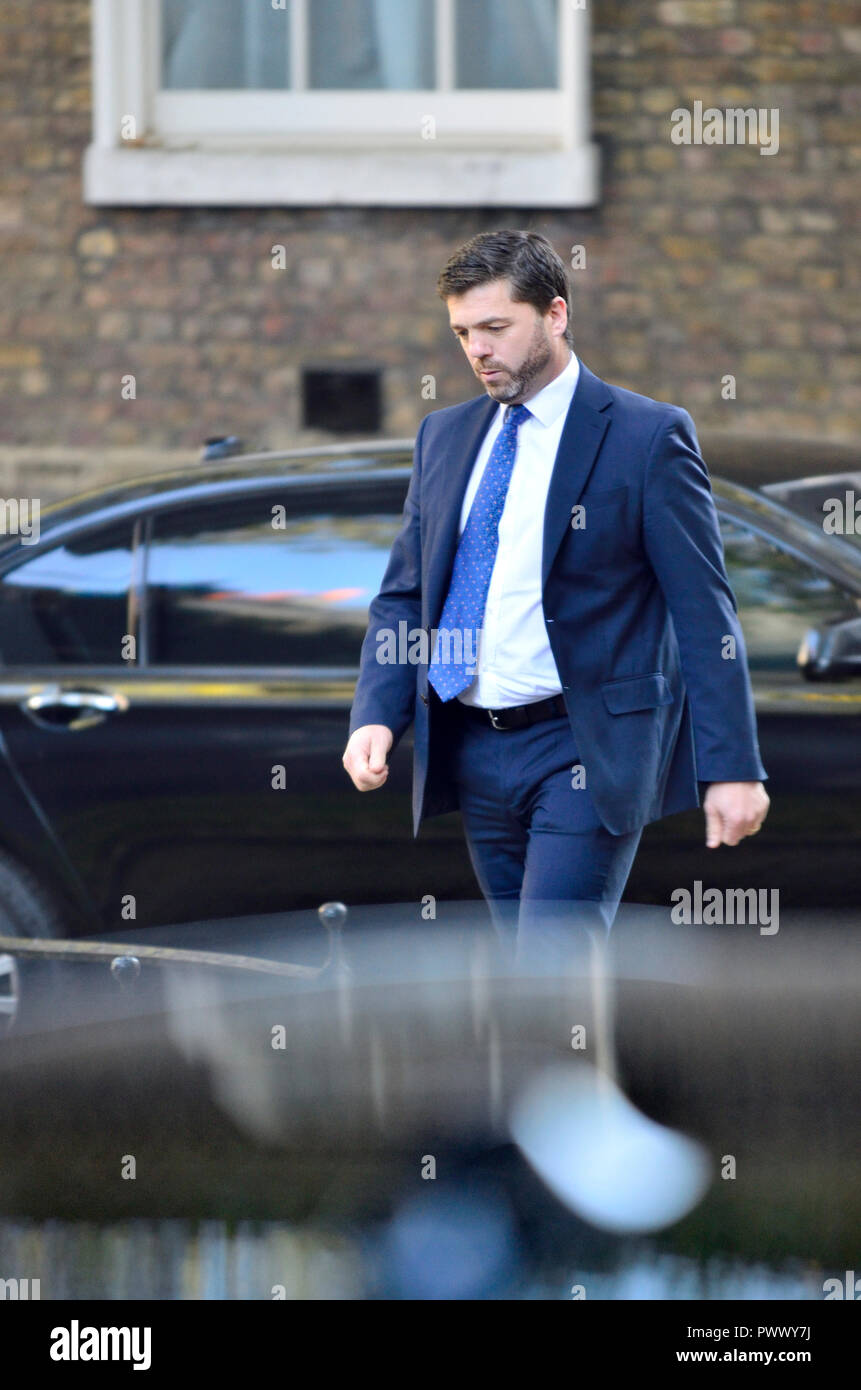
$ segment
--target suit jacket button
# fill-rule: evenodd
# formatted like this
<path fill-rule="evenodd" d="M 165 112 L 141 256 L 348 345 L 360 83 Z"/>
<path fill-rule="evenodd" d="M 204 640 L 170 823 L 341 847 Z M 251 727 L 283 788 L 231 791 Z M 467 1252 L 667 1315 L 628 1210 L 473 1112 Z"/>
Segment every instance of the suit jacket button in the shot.
<path fill-rule="evenodd" d="M 428 698 L 425 694 L 420 692 L 420 698 L 425 705 L 428 706 Z"/>

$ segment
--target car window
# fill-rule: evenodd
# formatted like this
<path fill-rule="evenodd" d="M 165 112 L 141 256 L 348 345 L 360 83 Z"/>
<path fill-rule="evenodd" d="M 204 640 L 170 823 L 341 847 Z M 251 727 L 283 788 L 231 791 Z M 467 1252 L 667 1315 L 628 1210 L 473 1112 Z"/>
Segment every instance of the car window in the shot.
<path fill-rule="evenodd" d="M 813 564 L 798 558 L 744 525 L 721 518 L 721 528 L 728 575 L 738 606 L 751 670 L 799 676 L 796 659 L 802 639 L 808 629 L 858 616 L 861 607 L 858 600 L 834 583 Z"/>
<path fill-rule="evenodd" d="M 124 664 L 125 639 L 130 632 L 129 601 L 133 552 L 133 525 L 128 522 L 79 536 L 27 558 L 0 580 L 0 659 L 6 666 L 69 664 Z"/>
<path fill-rule="evenodd" d="M 367 622 L 368 605 L 379 589 L 390 549 L 400 525 L 405 483 L 374 490 L 368 487 L 300 496 L 288 489 L 155 516 L 148 550 L 146 606 L 149 664 L 190 666 L 357 666 Z"/>

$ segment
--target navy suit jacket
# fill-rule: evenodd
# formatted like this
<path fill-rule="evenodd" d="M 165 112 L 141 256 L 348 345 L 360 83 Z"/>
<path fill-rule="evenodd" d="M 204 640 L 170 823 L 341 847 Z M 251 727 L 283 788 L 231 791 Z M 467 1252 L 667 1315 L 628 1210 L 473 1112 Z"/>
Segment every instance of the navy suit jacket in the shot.
<path fill-rule="evenodd" d="M 655 819 L 699 805 L 698 782 L 764 780 L 745 647 L 727 574 L 709 478 L 691 417 L 685 410 L 606 384 L 581 363 L 579 379 L 565 422 L 549 487 L 544 520 L 542 572 L 544 618 L 575 742 L 597 813 L 612 834 L 626 833 Z M 419 429 L 401 529 L 393 545 L 380 592 L 371 602 L 349 732 L 368 724 L 388 725 L 396 743 L 414 721 L 413 834 L 425 818 L 458 808 L 457 793 L 449 778 L 440 701 L 428 682 L 428 663 L 381 664 L 377 634 L 406 620 L 408 632 L 438 628 L 456 551 L 461 505 L 475 459 L 498 403 L 486 396 L 426 415 Z"/>

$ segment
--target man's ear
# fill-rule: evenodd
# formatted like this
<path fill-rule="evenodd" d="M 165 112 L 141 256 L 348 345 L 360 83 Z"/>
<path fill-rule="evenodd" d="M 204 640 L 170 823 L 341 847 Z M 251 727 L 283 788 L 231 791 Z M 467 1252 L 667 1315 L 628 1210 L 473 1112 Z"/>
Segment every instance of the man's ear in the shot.
<path fill-rule="evenodd" d="M 550 309 L 556 307 L 557 311 L 555 315 L 551 317 L 551 328 L 555 335 L 561 337 L 565 336 L 569 322 L 569 318 L 565 301 L 561 296 L 557 296 L 551 303 Z M 559 310 L 561 309 L 566 311 L 563 317 Z"/>

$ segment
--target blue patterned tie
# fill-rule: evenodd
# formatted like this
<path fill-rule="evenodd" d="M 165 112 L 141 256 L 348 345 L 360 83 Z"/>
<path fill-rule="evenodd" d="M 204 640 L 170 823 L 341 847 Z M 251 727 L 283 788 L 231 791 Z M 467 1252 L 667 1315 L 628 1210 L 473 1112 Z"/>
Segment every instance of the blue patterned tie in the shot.
<path fill-rule="evenodd" d="M 430 664 L 428 679 L 444 703 L 464 691 L 474 680 L 479 636 L 484 616 L 487 595 L 498 547 L 498 529 L 516 457 L 519 427 L 531 414 L 524 405 L 515 405 L 507 409 L 503 425 L 494 443 L 473 502 L 455 557 L 450 586 L 439 623 L 439 634 Z"/>

